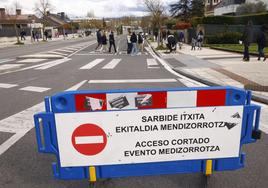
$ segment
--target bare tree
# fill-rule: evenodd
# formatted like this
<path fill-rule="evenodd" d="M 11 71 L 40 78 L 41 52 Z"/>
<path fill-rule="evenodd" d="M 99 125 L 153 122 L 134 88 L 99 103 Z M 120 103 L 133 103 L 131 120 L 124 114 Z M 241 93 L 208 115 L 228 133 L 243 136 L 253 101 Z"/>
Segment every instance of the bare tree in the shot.
<path fill-rule="evenodd" d="M 150 12 L 153 24 L 158 28 L 158 39 L 157 37 L 158 47 L 160 44 L 160 36 L 161 32 L 160 32 L 163 21 L 164 14 L 165 10 L 165 8 L 161 0 L 143 0 L 146 7 L 149 12 Z"/>
<path fill-rule="evenodd" d="M 94 18 L 95 16 L 94 10 L 92 8 L 91 10 L 87 12 L 87 17 Z"/>
<path fill-rule="evenodd" d="M 6 7 L 6 16 L 9 18 L 13 25 L 16 35 L 17 40 L 17 44 L 22 44 L 19 37 L 18 25 L 17 24 L 18 16 L 20 15 L 17 15 L 17 10 L 21 8 L 21 5 L 17 2 L 19 1 L 15 1 L 13 2 L 11 7 Z"/>
<path fill-rule="evenodd" d="M 48 24 L 46 18 L 48 16 L 49 10 L 50 12 L 53 8 L 52 3 L 51 5 L 50 0 L 38 0 L 38 1 L 35 5 L 35 12 L 41 17 L 42 23 L 43 25 L 42 30 L 43 34 L 45 31 L 45 28 L 47 25 Z M 45 40 L 45 39 L 44 33 L 43 35 L 43 40 Z"/>

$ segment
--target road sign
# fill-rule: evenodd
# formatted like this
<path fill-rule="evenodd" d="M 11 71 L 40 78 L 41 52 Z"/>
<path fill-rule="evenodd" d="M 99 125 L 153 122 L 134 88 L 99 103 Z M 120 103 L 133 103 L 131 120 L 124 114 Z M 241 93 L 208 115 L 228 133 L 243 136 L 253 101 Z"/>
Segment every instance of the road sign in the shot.
<path fill-rule="evenodd" d="M 168 161 L 215 158 L 239 157 L 240 139 L 242 123 L 242 118 L 233 118 L 232 115 L 238 113 L 243 115 L 243 106 L 224 106 L 222 107 L 208 107 L 200 108 L 197 113 L 196 108 L 157 109 L 142 111 L 113 111 L 85 113 L 71 113 L 55 114 L 55 120 L 57 125 L 57 135 L 62 168 L 63 167 L 126 164 Z M 89 124 L 79 125 L 82 123 L 93 123 Z M 73 132 L 71 139 L 69 136 Z M 105 134 L 109 134 L 107 139 Z M 98 124 L 99 126 L 93 125 Z"/>
<path fill-rule="evenodd" d="M 72 145 L 78 152 L 84 155 L 89 156 L 95 155 L 99 153 L 105 148 L 107 141 L 106 133 L 103 130 L 103 129 L 98 126 L 94 124 L 84 124 L 79 126 L 73 131 L 71 139 Z"/>
<path fill-rule="evenodd" d="M 53 164 L 54 176 L 61 179 L 77 179 L 88 178 L 93 173 L 92 177 L 103 178 L 180 173 L 201 172 L 205 173 L 213 171 L 234 170 L 244 167 L 245 154 L 241 152 L 241 145 L 254 142 L 260 135 L 259 127 L 260 107 L 250 104 L 250 92 L 232 87 L 211 87 L 207 88 L 138 89 L 127 90 L 89 91 L 64 92 L 45 99 L 46 112 L 35 115 L 35 120 L 38 148 L 40 152 L 53 153 L 57 156 L 58 162 Z M 44 138 L 40 138 L 43 133 Z"/>

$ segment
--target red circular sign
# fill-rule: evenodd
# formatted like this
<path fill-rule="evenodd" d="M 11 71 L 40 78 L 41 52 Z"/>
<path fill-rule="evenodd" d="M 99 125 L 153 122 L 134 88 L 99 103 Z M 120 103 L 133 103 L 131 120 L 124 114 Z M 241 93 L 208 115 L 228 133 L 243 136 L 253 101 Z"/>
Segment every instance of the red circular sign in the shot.
<path fill-rule="evenodd" d="M 103 130 L 103 129 L 98 126 L 94 124 L 85 124 L 81 125 L 75 129 L 72 135 L 72 143 L 75 149 L 80 153 L 86 155 L 95 155 L 101 152 L 105 147 L 107 143 L 107 138 L 106 134 Z"/>

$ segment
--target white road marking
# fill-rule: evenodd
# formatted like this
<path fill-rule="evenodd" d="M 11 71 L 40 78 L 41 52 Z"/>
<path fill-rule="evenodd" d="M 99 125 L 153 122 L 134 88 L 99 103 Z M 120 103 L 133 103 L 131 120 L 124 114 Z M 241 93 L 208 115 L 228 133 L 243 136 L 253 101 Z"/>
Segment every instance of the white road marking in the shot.
<path fill-rule="evenodd" d="M 147 68 L 150 69 L 159 69 L 160 68 L 159 65 L 155 59 L 151 58 L 152 59 L 147 59 Z"/>
<path fill-rule="evenodd" d="M 106 65 L 101 69 L 114 69 L 119 63 L 122 59 L 114 59 L 111 61 Z"/>
<path fill-rule="evenodd" d="M 0 70 L 5 70 L 9 69 L 16 68 L 23 66 L 25 64 L 3 64 L 5 65 L 0 65 Z"/>
<path fill-rule="evenodd" d="M 16 59 L 0 59 L 0 64 L 2 63 L 11 62 L 9 61 L 14 61 Z"/>
<path fill-rule="evenodd" d="M 130 79 L 126 80 L 90 80 L 89 83 L 92 84 L 109 83 L 156 83 L 173 82 L 177 82 L 177 80 L 175 79 Z"/>
<path fill-rule="evenodd" d="M 95 66 L 102 62 L 103 61 L 105 60 L 103 59 L 95 59 L 95 60 L 80 68 L 80 69 L 84 70 L 91 69 Z"/>
<path fill-rule="evenodd" d="M 67 47 L 63 49 L 72 50 L 74 51 L 80 49 L 82 47 Z"/>
<path fill-rule="evenodd" d="M 0 83 L 0 88 L 7 88 L 5 89 L 12 88 L 17 86 L 19 85 L 14 84 L 10 84 Z"/>
<path fill-rule="evenodd" d="M 158 66 L 158 64 L 156 60 L 154 59 L 147 59 L 147 64 L 148 68 L 150 66 Z"/>
<path fill-rule="evenodd" d="M 47 91 L 51 89 L 52 88 L 38 87 L 32 86 L 29 86 L 25 87 L 18 90 L 26 91 L 39 92 L 39 93 Z"/>
<path fill-rule="evenodd" d="M 55 54 L 65 56 L 69 55 L 67 54 L 54 51 L 50 51 L 46 53 L 51 54 Z"/>
<path fill-rule="evenodd" d="M 14 135 L 10 137 L 10 138 L 0 145 L 0 155 L 1 155 L 6 151 L 20 139 L 28 132 L 34 127 L 33 115 L 38 112 L 44 111 L 45 107 L 43 102 L 40 103 L 29 108 L 18 113 L 1 120 L 0 121 L 0 132 L 15 133 Z M 80 88 L 83 84 L 87 82 L 87 80 L 85 80 L 68 89 L 65 91 L 76 90 Z"/>
<path fill-rule="evenodd" d="M 50 62 L 50 63 L 43 66 L 38 66 L 40 67 L 35 68 L 35 70 L 44 70 L 58 65 L 69 61 L 72 59 L 66 58 L 63 59 L 61 59 Z"/>
<path fill-rule="evenodd" d="M 83 80 L 83 81 L 77 84 L 66 90 L 67 91 L 73 91 L 77 90 L 83 85 L 87 82 L 87 80 Z"/>
<path fill-rule="evenodd" d="M 48 59 L 25 59 L 17 62 L 21 63 L 35 63 L 47 60 Z"/>
<path fill-rule="evenodd" d="M 53 54 L 47 54 L 44 53 L 40 54 L 35 54 L 31 55 L 21 56 L 21 58 L 42 58 L 46 59 L 53 58 L 64 58 L 64 56 Z"/>
<path fill-rule="evenodd" d="M 80 137 L 75 137 L 75 143 L 78 144 L 99 144 L 104 143 L 104 141 L 103 136 L 78 136 Z"/>
<path fill-rule="evenodd" d="M 63 49 L 58 49 L 54 51 L 59 51 L 63 52 L 72 53 L 74 51 Z"/>

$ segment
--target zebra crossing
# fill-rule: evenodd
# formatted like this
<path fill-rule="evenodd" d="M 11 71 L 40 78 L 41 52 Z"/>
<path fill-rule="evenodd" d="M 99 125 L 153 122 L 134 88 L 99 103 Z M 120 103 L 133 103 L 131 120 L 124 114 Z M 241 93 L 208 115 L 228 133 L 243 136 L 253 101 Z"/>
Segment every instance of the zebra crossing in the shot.
<path fill-rule="evenodd" d="M 60 59 L 64 58 L 69 57 L 74 54 L 93 44 L 96 42 L 87 42 L 85 43 L 81 43 L 77 45 L 71 46 L 66 47 L 53 50 L 39 53 L 27 55 L 21 56 L 17 58 L 21 59 Z"/>
<path fill-rule="evenodd" d="M 29 86 L 21 87 L 17 84 L 4 83 L 0 83 L 0 92 L 3 89 L 9 89 L 16 88 L 20 91 L 33 92 L 40 93 L 45 92 L 50 90 L 52 89 L 47 87 L 31 86 L 31 85 Z"/>
<path fill-rule="evenodd" d="M 104 65 L 103 65 L 101 69 L 104 69 L 109 70 L 114 69 L 120 65 L 118 64 L 122 64 L 123 60 L 119 58 L 115 58 L 111 60 L 110 60 Z M 101 58 L 97 58 L 79 68 L 81 70 L 88 70 L 92 69 L 98 65 L 104 62 L 107 59 Z M 160 66 L 156 59 L 150 58 L 146 60 L 147 65 L 147 69 L 159 69 L 160 67 Z"/>

